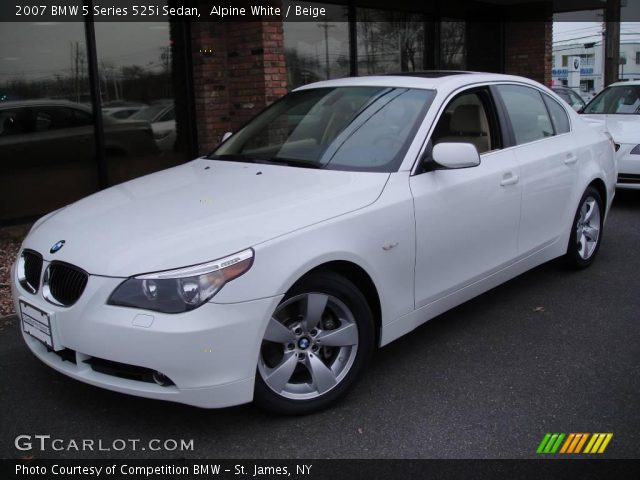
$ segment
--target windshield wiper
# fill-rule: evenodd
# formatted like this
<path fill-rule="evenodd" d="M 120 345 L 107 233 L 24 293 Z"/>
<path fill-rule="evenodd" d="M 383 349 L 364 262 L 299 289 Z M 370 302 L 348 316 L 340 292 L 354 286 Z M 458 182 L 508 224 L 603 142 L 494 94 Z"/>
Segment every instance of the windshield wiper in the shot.
<path fill-rule="evenodd" d="M 323 168 L 323 165 L 313 162 L 295 159 L 276 157 L 272 157 L 267 159 L 256 159 L 256 163 L 278 164 L 296 167 L 306 168 L 319 169 Z"/>
<path fill-rule="evenodd" d="M 240 154 L 225 154 L 219 155 L 211 154 L 206 157 L 207 159 L 218 160 L 233 161 L 238 162 L 255 163 L 256 159 Z"/>
<path fill-rule="evenodd" d="M 262 164 L 270 164 L 291 166 L 295 167 L 319 169 L 323 168 L 323 165 L 308 161 L 277 157 L 266 158 L 254 157 L 249 157 L 242 154 L 228 154 L 216 155 L 212 154 L 206 157 L 209 159 L 216 160 Z"/>

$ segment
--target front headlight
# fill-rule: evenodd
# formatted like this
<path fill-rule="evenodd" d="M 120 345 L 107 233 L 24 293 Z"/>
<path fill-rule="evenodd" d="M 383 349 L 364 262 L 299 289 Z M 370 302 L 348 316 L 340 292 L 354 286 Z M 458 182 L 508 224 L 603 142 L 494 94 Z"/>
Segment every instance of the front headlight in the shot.
<path fill-rule="evenodd" d="M 639 155 L 640 155 L 640 144 L 638 145 L 636 145 L 630 152 L 630 154 Z"/>
<path fill-rule="evenodd" d="M 151 310 L 166 313 L 181 313 L 195 309 L 211 299 L 226 283 L 238 277 L 248 271 L 253 263 L 254 253 L 252 249 L 248 249 L 236 254 L 214 261 L 203 264 L 172 270 L 140 275 L 127 279 L 117 287 L 108 300 L 109 305 L 123 306 Z"/>

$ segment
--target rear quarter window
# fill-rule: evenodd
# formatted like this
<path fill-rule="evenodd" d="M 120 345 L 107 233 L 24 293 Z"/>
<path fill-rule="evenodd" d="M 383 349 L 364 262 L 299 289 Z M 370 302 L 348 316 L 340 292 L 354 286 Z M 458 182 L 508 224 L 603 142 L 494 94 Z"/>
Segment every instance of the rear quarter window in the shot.
<path fill-rule="evenodd" d="M 541 94 L 535 89 L 528 87 L 517 85 L 497 85 L 497 89 L 504 103 L 514 132 L 516 143 L 519 145 L 550 137 L 554 135 L 553 126 Z"/>
<path fill-rule="evenodd" d="M 547 95 L 543 95 L 544 101 L 547 107 L 555 130 L 555 134 L 557 135 L 569 132 L 570 130 L 570 124 L 568 116 L 564 108 L 556 101 Z"/>

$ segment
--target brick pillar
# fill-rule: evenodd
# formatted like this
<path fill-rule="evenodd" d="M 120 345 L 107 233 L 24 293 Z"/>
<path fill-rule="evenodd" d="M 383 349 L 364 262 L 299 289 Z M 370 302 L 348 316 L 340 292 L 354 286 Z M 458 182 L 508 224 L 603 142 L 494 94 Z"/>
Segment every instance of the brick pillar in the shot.
<path fill-rule="evenodd" d="M 194 89 L 200 153 L 209 152 L 218 144 L 226 131 L 234 131 L 254 115 L 287 92 L 286 73 L 282 22 L 265 21 L 220 23 L 206 22 L 193 22 L 192 27 L 192 40 L 194 64 Z"/>
<path fill-rule="evenodd" d="M 551 81 L 552 23 L 552 17 L 550 13 L 547 21 L 535 21 L 531 22 L 521 21 L 507 22 L 505 26 L 505 73 L 527 77 L 549 86 Z"/>

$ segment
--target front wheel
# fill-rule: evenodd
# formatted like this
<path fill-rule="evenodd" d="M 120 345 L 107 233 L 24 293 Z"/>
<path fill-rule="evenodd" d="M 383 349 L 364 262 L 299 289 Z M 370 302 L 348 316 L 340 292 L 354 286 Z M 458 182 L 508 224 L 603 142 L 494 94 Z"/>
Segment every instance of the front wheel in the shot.
<path fill-rule="evenodd" d="M 259 355 L 254 398 L 258 406 L 276 413 L 294 415 L 311 413 L 325 408 L 342 396 L 356 381 L 372 355 L 375 337 L 373 317 L 368 303 L 358 288 L 347 279 L 332 272 L 317 272 L 309 275 L 293 286 L 276 309 L 266 328 Z"/>
<path fill-rule="evenodd" d="M 585 192 L 582 197 L 573 222 L 566 255 L 565 260 L 568 265 L 575 268 L 585 268 L 593 262 L 599 249 L 602 237 L 604 214 L 603 204 L 601 196 L 595 188 L 590 185 Z"/>

